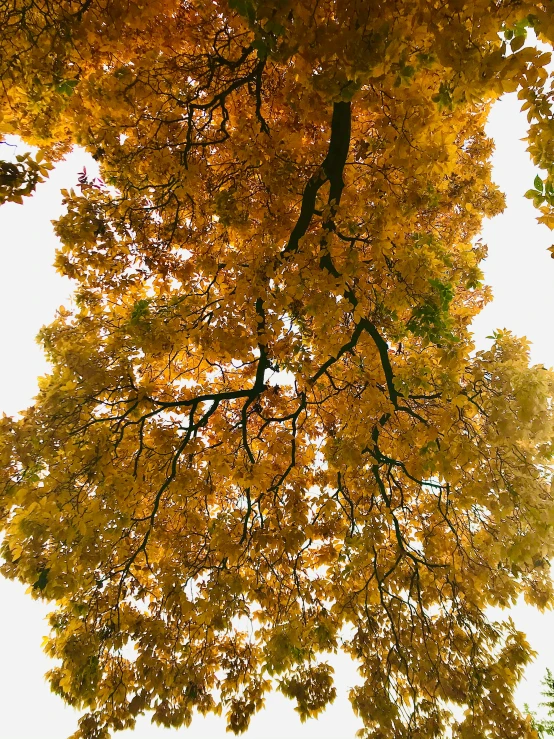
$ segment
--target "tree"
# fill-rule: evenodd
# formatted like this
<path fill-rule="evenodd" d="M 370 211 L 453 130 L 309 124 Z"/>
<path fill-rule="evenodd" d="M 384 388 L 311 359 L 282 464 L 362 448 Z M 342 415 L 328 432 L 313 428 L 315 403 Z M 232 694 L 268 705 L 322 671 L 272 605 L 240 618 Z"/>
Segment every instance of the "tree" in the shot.
<path fill-rule="evenodd" d="M 554 712 L 554 677 L 547 667 L 545 679 L 542 682 L 544 689 L 541 694 L 546 700 L 539 704 L 547 709 L 549 718 L 545 720 L 538 719 L 535 712 L 531 711 L 526 704 L 525 708 L 531 719 L 533 727 L 537 733 L 540 739 L 545 737 L 554 735 L 554 722 L 551 718 Z"/>
<path fill-rule="evenodd" d="M 86 148 L 99 161 L 102 181 L 80 177 L 79 186 L 64 193 L 67 212 L 58 222 L 58 269 L 76 281 L 75 309 L 65 310 L 39 336 L 52 366 L 31 409 L 1 423 L 3 574 L 30 584 L 33 595 L 53 601 L 47 652 L 59 662 L 48 674 L 53 690 L 86 712 L 75 737 L 102 739 L 147 711 L 163 726 L 187 725 L 194 711 L 225 713 L 230 730 L 241 733 L 273 687 L 295 700 L 302 719 L 317 715 L 336 696 L 328 654 L 341 649 L 356 659 L 364 683 L 350 692 L 365 737 L 532 737 L 535 730 L 513 704 L 513 689 L 533 653 L 511 621 L 492 622 L 485 611 L 489 605 L 510 606 L 520 594 L 541 609 L 553 602 L 548 560 L 554 553 L 551 478 L 554 374 L 529 364 L 527 343 L 506 331 L 496 332 L 491 350 L 474 353 L 469 323 L 490 296 L 478 267 L 487 250 L 477 239 L 482 218 L 500 212 L 504 200 L 490 179 L 491 142 L 483 131 L 490 105 L 505 91 L 517 91 L 529 116 L 529 152 L 545 173 L 529 192 L 547 225 L 554 226 L 550 55 L 523 42 L 530 27 L 544 43 L 554 39 L 554 6 L 548 2 L 386 0 L 381 3 L 302 0 L 157 0 L 146 3 L 116 0 L 18 0 L 3 9 L 1 129 L 39 147 L 47 164 L 75 144 Z"/>

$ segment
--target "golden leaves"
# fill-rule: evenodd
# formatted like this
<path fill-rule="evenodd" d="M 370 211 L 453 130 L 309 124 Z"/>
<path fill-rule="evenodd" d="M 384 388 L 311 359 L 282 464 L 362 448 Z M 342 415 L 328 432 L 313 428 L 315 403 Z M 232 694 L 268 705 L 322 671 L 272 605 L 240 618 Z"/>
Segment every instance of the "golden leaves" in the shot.
<path fill-rule="evenodd" d="M 295 699 L 302 719 L 318 714 L 335 696 L 331 671 L 319 656 L 340 647 L 357 658 L 364 681 L 350 696 L 368 736 L 520 736 L 525 724 L 509 698 L 530 650 L 509 624 L 490 624 L 483 614 L 488 605 L 509 605 L 520 593 L 542 608 L 553 596 L 544 562 L 554 553 L 550 533 L 554 512 L 549 472 L 553 451 L 552 374 L 528 364 L 527 345 L 501 332 L 490 351 L 471 356 L 470 321 L 489 298 L 479 266 L 487 250 L 475 239 L 482 217 L 497 214 L 504 204 L 489 175 L 492 145 L 483 132 L 489 104 L 504 91 L 518 89 L 529 115 L 531 154 L 548 175 L 540 181 L 542 219 L 550 219 L 551 118 L 545 54 L 521 43 L 529 26 L 548 36 L 549 13 L 469 3 L 382 3 L 378 15 L 365 3 L 191 3 L 159 2 L 46 6 L 24 33 L 17 3 L 0 56 L 7 80 L 0 110 L 3 129 L 49 147 L 47 160 L 70 142 L 86 147 L 98 161 L 106 187 L 65 191 L 66 214 L 56 223 L 61 245 L 56 266 L 77 281 L 76 303 L 40 334 L 52 365 L 33 408 L 0 429 L 4 574 L 27 582 L 34 595 L 56 601 L 48 652 L 62 662 L 49 676 L 54 689 L 70 703 L 89 707 L 78 736 L 91 739 L 132 725 L 146 711 L 162 726 L 188 725 L 195 710 L 226 714 L 230 730 L 243 732 L 272 687 Z M 41 158 L 26 157 L 5 171 L 7 198 L 27 194 L 45 173 Z M 459 724 L 444 705 L 449 701 L 473 709 Z"/>

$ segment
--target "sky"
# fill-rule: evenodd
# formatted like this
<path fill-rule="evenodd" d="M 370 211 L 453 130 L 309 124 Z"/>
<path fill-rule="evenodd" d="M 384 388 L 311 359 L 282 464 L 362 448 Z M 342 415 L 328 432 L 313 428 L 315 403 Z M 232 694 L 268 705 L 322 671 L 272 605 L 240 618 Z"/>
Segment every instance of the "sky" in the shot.
<path fill-rule="evenodd" d="M 486 282 L 492 286 L 495 298 L 475 320 L 474 327 L 477 348 L 486 348 L 493 330 L 507 328 L 530 339 L 532 362 L 554 367 L 554 261 L 547 250 L 554 241 L 554 233 L 536 223 L 536 211 L 523 196 L 537 173 L 525 150 L 526 121 L 515 95 L 506 96 L 493 107 L 487 132 L 495 139 L 494 178 L 508 198 L 505 213 L 484 224 L 482 239 L 490 249 L 484 267 Z M 11 415 L 28 406 L 37 390 L 37 378 L 48 369 L 35 337 L 42 325 L 51 322 L 58 306 L 71 303 L 71 283 L 56 273 L 52 266 L 57 242 L 50 220 L 62 212 L 60 189 L 77 185 L 77 174 L 85 164 L 90 171 L 92 163 L 83 152 L 75 151 L 59 164 L 51 176 L 23 206 L 10 203 L 0 208 L 0 348 L 0 411 Z M 51 693 L 43 675 L 53 665 L 41 651 L 42 636 L 48 631 L 45 619 L 50 607 L 29 597 L 23 585 L 0 578 L 0 736 L 4 739 L 66 739 L 76 728 L 77 714 Z M 348 703 L 347 692 L 359 679 L 348 660 L 336 658 L 337 701 L 318 719 L 301 724 L 292 703 L 279 694 L 270 697 L 264 710 L 253 719 L 245 739 L 351 739 L 360 726 Z M 538 657 L 528 669 L 516 695 L 519 703 L 536 707 L 540 700 L 540 683 L 548 666 L 554 670 L 554 611 L 543 614 L 521 603 L 508 614 L 526 634 Z M 116 734 L 123 739 L 222 739 L 227 736 L 223 719 L 198 717 L 189 729 L 168 730 L 150 725 L 148 717 L 139 723 L 135 731 Z"/>

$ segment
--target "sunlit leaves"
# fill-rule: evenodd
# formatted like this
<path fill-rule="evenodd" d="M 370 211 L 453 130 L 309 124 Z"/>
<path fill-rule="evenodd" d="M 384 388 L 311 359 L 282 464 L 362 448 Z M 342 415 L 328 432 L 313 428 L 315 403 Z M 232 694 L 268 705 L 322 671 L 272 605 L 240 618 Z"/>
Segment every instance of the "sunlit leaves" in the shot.
<path fill-rule="evenodd" d="M 494 216 L 504 205 L 489 173 L 492 144 L 483 131 L 490 104 L 504 92 L 517 90 L 528 113 L 530 151 L 541 173 L 528 195 L 551 221 L 552 167 L 549 55 L 524 42 L 530 26 L 543 38 L 552 37 L 552 9 L 532 4 L 385 2 L 376 10 L 366 3 L 179 2 L 38 4 L 43 12 L 27 14 L 23 2 L 6 9 L 0 61 L 3 77 L 2 130 L 46 147 L 48 160 L 73 143 L 85 147 L 99 163 L 101 178 L 90 179 L 84 169 L 63 192 L 66 211 L 55 225 L 61 242 L 55 265 L 76 283 L 75 302 L 39 335 L 52 367 L 32 408 L 0 425 L 4 574 L 28 583 L 31 595 L 54 601 L 46 650 L 58 663 L 48 675 L 54 691 L 85 711 L 76 738 L 97 739 L 133 725 L 144 712 L 163 727 L 187 726 L 195 711 L 221 714 L 233 732 L 243 732 L 273 688 L 294 700 L 302 720 L 319 715 L 337 694 L 328 655 L 340 649 L 357 661 L 362 681 L 349 695 L 366 737 L 531 737 L 531 726 L 513 705 L 512 693 L 531 652 L 511 623 L 490 623 L 487 606 L 509 607 L 520 594 L 541 609 L 553 602 L 548 560 L 554 553 L 552 373 L 529 365 L 526 341 L 498 331 L 489 350 L 475 354 L 469 324 L 490 297 L 479 268 L 487 248 L 477 240 L 482 218 Z M 40 160 L 25 157 L 4 172 L 6 198 L 30 194 Z"/>

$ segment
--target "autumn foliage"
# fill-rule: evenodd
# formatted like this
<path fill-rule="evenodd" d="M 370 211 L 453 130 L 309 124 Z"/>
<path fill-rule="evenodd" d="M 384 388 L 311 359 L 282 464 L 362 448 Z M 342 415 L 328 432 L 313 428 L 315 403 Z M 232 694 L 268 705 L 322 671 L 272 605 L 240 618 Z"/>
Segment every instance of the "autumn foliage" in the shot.
<path fill-rule="evenodd" d="M 519 739 L 534 732 L 512 701 L 513 690 L 531 654 L 524 635 L 507 620 L 490 621 L 487 607 L 511 605 L 520 594 L 542 609 L 554 602 L 548 560 L 554 553 L 554 501 L 550 483 L 554 433 L 552 372 L 528 364 L 528 345 L 505 331 L 497 334 L 490 350 L 475 353 L 469 324 L 489 298 L 479 265 L 487 251 L 477 238 L 483 217 L 500 213 L 504 201 L 490 177 L 491 142 L 483 131 L 491 104 L 505 92 L 517 92 L 528 115 L 530 154 L 544 172 L 530 192 L 544 223 L 554 227 L 550 56 L 525 38 L 532 30 L 544 44 L 554 40 L 554 3 L 501 0 L 294 0 L 14 0 L 0 10 L 0 129 L 40 148 L 40 154 L 0 164 L 0 199 L 15 200 L 31 191 L 53 161 L 74 145 L 84 147 L 99 163 L 102 180 L 82 178 L 64 193 L 67 212 L 56 224 L 61 243 L 56 267 L 75 281 L 75 308 L 62 310 L 40 336 L 52 366 L 31 409 L 0 422 L 2 571 L 53 603 L 47 651 L 57 662 L 49 674 L 52 689 L 84 713 L 76 738 L 102 739 L 146 713 L 163 726 L 188 725 L 195 711 L 223 713 L 232 732 L 244 731 L 272 688 L 294 699 L 302 719 L 317 715 L 336 696 L 329 655 L 341 649 L 357 661 L 362 681 L 349 695 L 367 738 Z"/>

